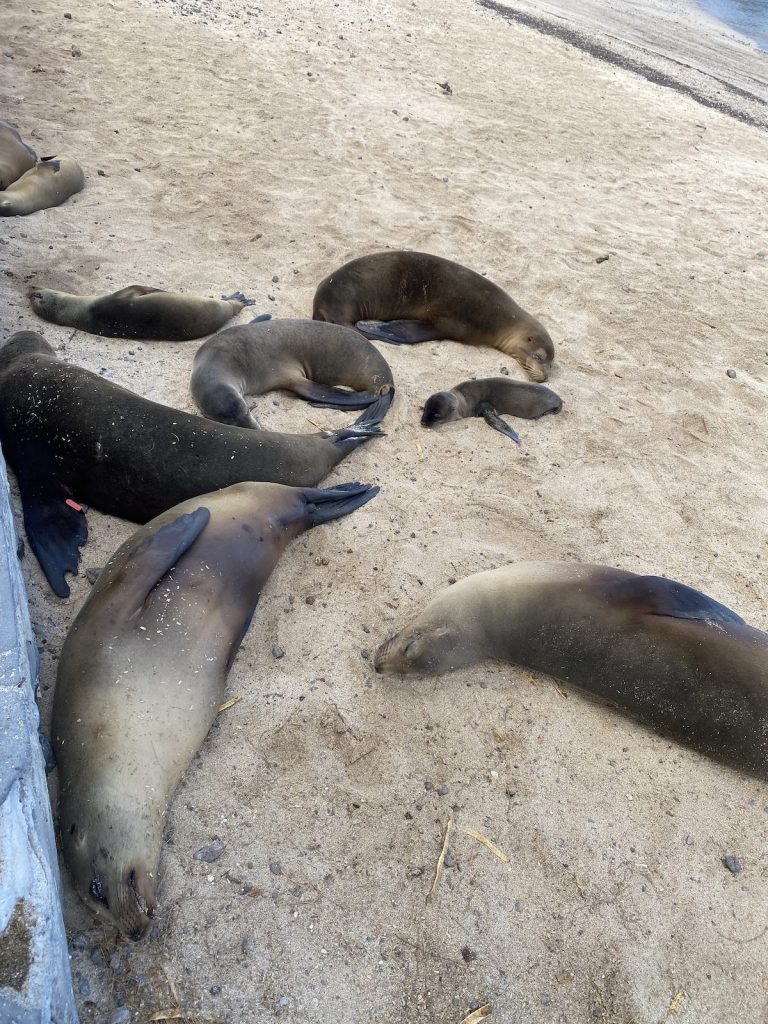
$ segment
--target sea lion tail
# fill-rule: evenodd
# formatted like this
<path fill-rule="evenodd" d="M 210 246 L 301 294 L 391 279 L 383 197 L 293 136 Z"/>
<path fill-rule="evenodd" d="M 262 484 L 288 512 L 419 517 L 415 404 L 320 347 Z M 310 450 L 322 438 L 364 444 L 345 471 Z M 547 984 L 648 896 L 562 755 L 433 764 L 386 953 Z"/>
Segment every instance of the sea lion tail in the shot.
<path fill-rule="evenodd" d="M 304 496 L 307 501 L 306 511 L 310 519 L 310 525 L 314 526 L 344 517 L 371 500 L 379 493 L 380 487 L 359 483 L 348 483 L 339 485 L 332 489 L 303 489 Z"/>

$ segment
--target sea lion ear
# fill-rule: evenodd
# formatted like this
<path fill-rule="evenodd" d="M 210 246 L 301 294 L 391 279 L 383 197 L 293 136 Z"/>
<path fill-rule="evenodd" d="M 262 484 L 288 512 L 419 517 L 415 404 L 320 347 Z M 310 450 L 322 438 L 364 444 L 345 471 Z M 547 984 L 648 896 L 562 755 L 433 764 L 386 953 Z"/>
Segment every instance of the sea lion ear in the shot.
<path fill-rule="evenodd" d="M 656 576 L 639 576 L 629 578 L 609 585 L 605 591 L 605 598 L 611 602 L 644 614 L 722 623 L 744 624 L 744 620 L 729 608 L 700 592 L 681 583 Z"/>
<path fill-rule="evenodd" d="M 120 583 L 118 590 L 121 604 L 129 616 L 141 609 L 147 597 L 158 583 L 192 545 L 210 520 L 210 511 L 203 506 L 190 513 L 184 513 L 143 539 L 127 557 L 119 573 Z"/>

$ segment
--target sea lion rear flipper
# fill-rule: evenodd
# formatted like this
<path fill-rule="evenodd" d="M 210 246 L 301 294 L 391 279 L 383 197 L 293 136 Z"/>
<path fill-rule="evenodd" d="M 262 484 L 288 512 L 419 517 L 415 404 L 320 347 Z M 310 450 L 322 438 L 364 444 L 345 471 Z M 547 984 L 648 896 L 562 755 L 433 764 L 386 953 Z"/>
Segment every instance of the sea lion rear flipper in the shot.
<path fill-rule="evenodd" d="M 477 407 L 480 414 L 491 427 L 497 430 L 517 443 L 521 445 L 521 440 L 519 436 L 510 425 L 499 416 L 496 411 L 490 404 L 483 402 Z"/>
<path fill-rule="evenodd" d="M 30 544 L 52 589 L 57 596 L 64 598 L 70 596 L 70 589 L 65 579 L 65 573 L 77 574 L 81 547 L 86 543 L 88 535 L 87 521 L 81 507 L 73 500 L 69 491 L 54 480 L 42 488 L 30 485 L 22 475 L 18 478 L 25 528 Z"/>
<path fill-rule="evenodd" d="M 303 494 L 307 502 L 306 510 L 312 526 L 318 525 L 346 516 L 372 499 L 379 493 L 380 487 L 357 483 L 348 483 L 339 485 L 332 489 L 317 489 L 311 488 L 303 489 Z"/>
<path fill-rule="evenodd" d="M 301 377 L 291 382 L 290 389 L 316 407 L 327 408 L 354 409 L 363 409 L 375 402 L 378 396 L 372 392 L 365 391 L 359 392 L 318 383 Z"/>
<path fill-rule="evenodd" d="M 221 297 L 223 301 L 238 300 L 245 306 L 252 306 L 256 304 L 256 300 L 247 298 L 241 291 L 235 291 L 229 295 L 222 295 Z M 263 320 L 267 320 L 271 319 L 271 314 L 262 314 L 250 322 L 257 322 Z"/>
<path fill-rule="evenodd" d="M 387 321 L 358 321 L 355 326 L 366 337 L 393 344 L 414 344 L 442 338 L 443 334 L 431 324 L 425 321 L 404 319 Z"/>
<path fill-rule="evenodd" d="M 744 624 L 744 620 L 729 608 L 694 589 L 676 581 L 654 576 L 639 576 L 626 579 L 610 585 L 606 590 L 606 597 L 613 603 L 620 604 L 642 614 L 725 623 Z"/>
<path fill-rule="evenodd" d="M 130 615 L 142 606 L 153 589 L 191 546 L 206 526 L 210 518 L 210 510 L 202 505 L 193 512 L 182 514 L 142 540 L 127 556 L 120 571 L 120 603 Z"/>
<path fill-rule="evenodd" d="M 364 411 L 349 427 L 337 429 L 330 434 L 335 444 L 345 442 L 359 444 L 374 436 L 383 436 L 383 432 L 379 425 L 384 418 L 394 398 L 394 389 L 392 386 L 389 391 L 379 397 L 370 405 Z"/>

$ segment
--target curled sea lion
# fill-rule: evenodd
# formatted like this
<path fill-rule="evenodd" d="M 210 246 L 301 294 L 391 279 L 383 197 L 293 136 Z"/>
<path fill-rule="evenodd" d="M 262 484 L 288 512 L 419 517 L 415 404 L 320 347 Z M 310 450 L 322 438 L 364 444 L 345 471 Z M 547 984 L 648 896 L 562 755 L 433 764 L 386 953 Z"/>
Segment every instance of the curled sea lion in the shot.
<path fill-rule="evenodd" d="M 175 293 L 140 285 L 133 285 L 103 296 L 89 295 L 84 296 L 40 288 L 30 289 L 29 296 L 34 312 L 45 320 L 101 336 L 153 340 L 184 341 L 198 338 L 216 331 L 246 306 L 253 303 L 238 292 L 219 300 L 189 294 Z"/>
<path fill-rule="evenodd" d="M 64 598 L 70 593 L 64 574 L 77 571 L 80 549 L 88 537 L 82 502 L 105 513 L 142 523 L 190 497 L 247 480 L 313 487 L 356 447 L 382 432 L 378 425 L 391 404 L 388 394 L 375 402 L 349 427 L 311 434 L 297 435 L 228 426 L 149 401 L 81 367 L 63 363 L 39 334 L 19 331 L 0 347 L 0 444 L 18 482 L 28 539 L 54 591 Z"/>
<path fill-rule="evenodd" d="M 231 327 L 209 338 L 196 353 L 191 380 L 191 392 L 198 406 L 206 416 L 224 423 L 253 428 L 259 427 L 243 399 L 245 394 L 258 395 L 277 389 L 290 390 L 317 406 L 354 409 L 365 408 L 382 395 L 393 391 L 393 377 L 387 362 L 371 343 L 350 328 L 309 320 L 284 319 Z M 334 385 L 344 385 L 350 391 Z"/>
<path fill-rule="evenodd" d="M 23 174 L 0 194 L 0 216 L 22 216 L 59 205 L 84 187 L 85 180 L 81 167 L 72 157 L 47 157 Z"/>
<path fill-rule="evenodd" d="M 35 151 L 24 143 L 18 131 L 6 122 L 0 120 L 0 191 L 4 190 L 26 172 L 35 166 L 37 159 Z"/>
<path fill-rule="evenodd" d="M 289 541 L 311 527 L 345 516 L 374 497 L 379 488 L 354 483 L 323 490 L 258 483 L 243 483 L 186 502 L 164 513 L 131 537 L 109 561 L 71 627 L 60 655 L 51 730 L 59 769 L 60 829 L 64 858 L 78 893 L 93 909 L 108 916 L 124 934 L 135 940 L 144 935 L 156 906 L 156 885 L 165 815 L 174 790 L 214 720 L 222 702 L 227 674 L 252 618 L 263 587 Z"/>
<path fill-rule="evenodd" d="M 747 626 L 736 613 L 703 594 L 678 582 L 597 565 L 530 562 L 474 574 L 439 594 L 413 622 L 378 649 L 374 662 L 377 672 L 441 673 L 492 657 L 549 674 L 615 704 L 642 723 L 720 761 L 768 777 L 768 634 Z"/>
<path fill-rule="evenodd" d="M 541 323 L 516 304 L 506 292 L 483 276 L 452 261 L 426 253 L 406 251 L 389 251 L 369 255 L 352 260 L 326 277 L 318 286 L 314 299 L 313 318 L 355 327 L 368 337 L 395 344 L 412 344 L 429 340 L 448 339 L 467 344 L 493 347 L 516 359 L 532 379 L 539 382 L 547 379 L 554 355 L 554 346 L 548 333 Z"/>
<path fill-rule="evenodd" d="M 542 385 L 500 377 L 471 380 L 461 383 L 449 391 L 438 392 L 427 399 L 420 424 L 429 427 L 467 417 L 483 417 L 490 426 L 519 443 L 519 435 L 501 418 L 500 414 L 508 414 L 527 419 L 536 419 L 549 413 L 558 413 L 562 407 L 562 400 L 554 391 Z"/>

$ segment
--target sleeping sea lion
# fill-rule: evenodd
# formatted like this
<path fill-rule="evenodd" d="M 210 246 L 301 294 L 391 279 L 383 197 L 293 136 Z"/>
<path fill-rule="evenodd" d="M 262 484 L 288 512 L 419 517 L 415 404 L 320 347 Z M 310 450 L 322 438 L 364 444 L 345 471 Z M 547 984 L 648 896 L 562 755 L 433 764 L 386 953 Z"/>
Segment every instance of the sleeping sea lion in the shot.
<path fill-rule="evenodd" d="M 353 409 L 365 408 L 393 388 L 393 377 L 387 362 L 371 343 L 350 328 L 309 320 L 284 319 L 232 327 L 218 333 L 206 341 L 196 353 L 191 380 L 191 391 L 197 405 L 206 416 L 224 423 L 254 428 L 259 426 L 243 399 L 245 395 L 259 395 L 275 389 L 290 390 L 317 406 Z"/>
<path fill-rule="evenodd" d="M 60 830 L 64 858 L 78 893 L 94 910 L 108 916 L 125 935 L 136 941 L 145 933 L 157 904 L 156 887 L 165 815 L 174 790 L 217 715 L 230 668 L 255 611 L 261 591 L 289 541 L 311 527 L 345 516 L 374 497 L 379 488 L 355 483 L 324 490 L 244 482 L 185 502 L 163 514 L 133 535 L 109 561 L 71 627 L 60 655 L 51 732 L 59 768 Z"/>
<path fill-rule="evenodd" d="M 85 180 L 81 166 L 71 157 L 46 157 L 23 174 L 0 194 L 0 216 L 22 216 L 59 205 L 84 187 Z"/>
<path fill-rule="evenodd" d="M 185 341 L 198 338 L 215 332 L 246 306 L 254 303 L 238 292 L 219 300 L 188 294 L 175 293 L 140 285 L 133 285 L 103 296 L 89 295 L 84 296 L 46 289 L 34 288 L 28 294 L 35 313 L 45 320 L 101 336 L 149 340 Z"/>
<path fill-rule="evenodd" d="M 447 259 L 424 253 L 398 250 L 372 254 L 352 260 L 326 277 L 318 286 L 314 299 L 313 318 L 355 327 L 368 337 L 395 344 L 412 344 L 430 340 L 448 339 L 467 344 L 493 347 L 516 359 L 532 379 L 540 382 L 547 379 L 554 356 L 554 346 L 548 333 L 541 323 L 516 304 L 506 292 L 481 275 Z"/>
<path fill-rule="evenodd" d="M 380 647 L 374 659 L 377 672 L 438 674 L 493 657 L 548 674 L 614 703 L 638 721 L 727 764 L 768 778 L 768 634 L 750 627 L 732 610 L 682 583 L 598 565 L 530 562 L 474 574 L 439 594 L 413 622 Z"/>
<path fill-rule="evenodd" d="M 562 401 L 556 393 L 545 386 L 501 377 L 471 380 L 461 383 L 449 391 L 438 392 L 427 399 L 420 424 L 429 427 L 467 417 L 483 417 L 490 426 L 519 443 L 519 435 L 501 418 L 500 414 L 507 414 L 529 419 L 536 419 L 549 413 L 558 413 L 562 407 Z"/>
<path fill-rule="evenodd" d="M 37 159 L 36 153 L 31 147 L 24 143 L 18 131 L 6 122 L 0 120 L 0 191 L 4 190 L 26 172 L 35 166 Z"/>
<path fill-rule="evenodd" d="M 382 432 L 378 425 L 389 407 L 391 395 L 381 396 L 349 427 L 311 434 L 297 435 L 227 426 L 147 400 L 87 370 L 58 360 L 51 346 L 35 332 L 18 332 L 0 347 L 0 444 L 17 478 L 28 539 L 55 593 L 65 598 L 70 592 L 63 574 L 77 571 L 80 549 L 88 537 L 82 502 L 117 517 L 144 523 L 181 501 L 243 480 L 256 480 L 313 487 L 356 447 Z"/>

